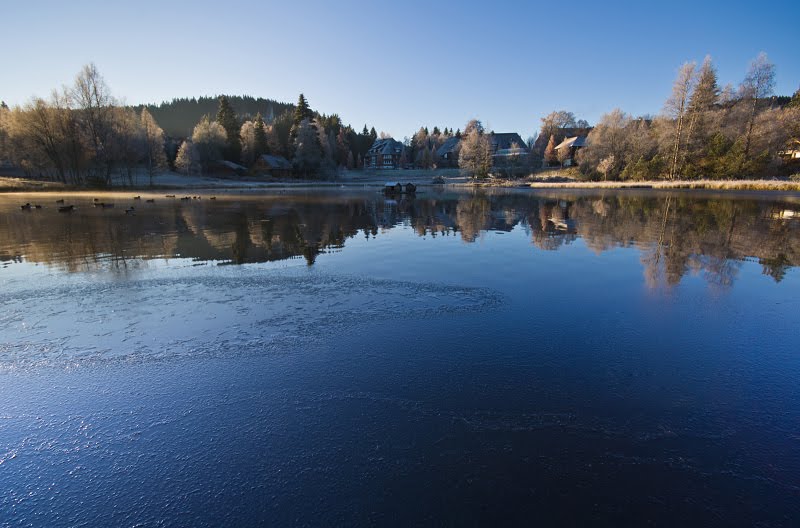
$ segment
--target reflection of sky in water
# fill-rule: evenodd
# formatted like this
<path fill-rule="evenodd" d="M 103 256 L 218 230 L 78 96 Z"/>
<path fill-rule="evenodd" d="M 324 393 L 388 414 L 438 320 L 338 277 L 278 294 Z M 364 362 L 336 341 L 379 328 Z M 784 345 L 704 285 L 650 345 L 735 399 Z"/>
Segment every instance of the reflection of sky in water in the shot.
<path fill-rule="evenodd" d="M 161 203 L 134 218 L 88 210 L 85 217 L 25 217 L 0 196 L 0 254 L 21 256 L 0 273 L 0 524 L 45 526 L 145 524 L 236 525 L 411 525 L 444 518 L 456 525 L 508 523 L 577 524 L 643 525 L 655 518 L 667 525 L 708 524 L 782 525 L 799 516 L 800 471 L 797 330 L 800 320 L 797 220 L 776 218 L 773 211 L 794 208 L 791 195 L 778 201 L 690 199 L 688 195 L 577 196 L 520 194 L 427 196 L 389 207 L 379 194 L 321 194 L 304 197 L 218 199 L 218 203 Z"/>

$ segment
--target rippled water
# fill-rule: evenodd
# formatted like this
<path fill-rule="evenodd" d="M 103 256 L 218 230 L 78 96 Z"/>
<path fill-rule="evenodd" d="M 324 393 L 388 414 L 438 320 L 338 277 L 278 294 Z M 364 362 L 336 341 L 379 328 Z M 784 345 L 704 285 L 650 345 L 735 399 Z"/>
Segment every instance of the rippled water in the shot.
<path fill-rule="evenodd" d="M 76 211 L 59 214 L 54 194 L 0 195 L 0 526 L 422 525 L 535 524 L 794 526 L 800 515 L 800 332 L 800 196 L 644 192 L 461 192 L 427 189 L 415 196 L 389 199 L 371 191 L 284 192 L 267 195 L 230 194 L 184 200 L 155 195 L 73 195 L 64 198 Z M 115 207 L 94 207 L 94 198 Z M 43 208 L 22 210 L 27 201 Z"/>

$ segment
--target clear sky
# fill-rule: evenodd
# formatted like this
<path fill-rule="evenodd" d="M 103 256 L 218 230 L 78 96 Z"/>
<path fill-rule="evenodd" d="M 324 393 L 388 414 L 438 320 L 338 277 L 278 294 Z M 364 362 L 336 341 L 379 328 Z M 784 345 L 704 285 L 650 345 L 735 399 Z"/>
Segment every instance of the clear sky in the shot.
<path fill-rule="evenodd" d="M 718 68 L 721 84 L 740 82 L 750 61 L 763 50 L 777 66 L 776 93 L 790 95 L 800 86 L 800 30 L 797 24 L 797 0 L 764 2 L 710 1 L 631 2 L 419 1 L 218 1 L 137 0 L 132 2 L 4 0 L 0 5 L 0 98 L 13 106 L 70 82 L 83 64 L 94 61 L 116 95 L 129 103 L 158 102 L 176 97 L 244 93 L 293 103 L 303 91 L 314 109 L 326 113 L 336 112 L 358 129 L 365 123 L 400 138 L 411 135 L 420 125 L 461 128 L 470 117 L 477 117 L 495 131 L 517 131 L 525 138 L 538 128 L 540 117 L 555 109 L 566 109 L 592 122 L 616 106 L 633 114 L 658 114 L 680 64 L 711 54 Z"/>

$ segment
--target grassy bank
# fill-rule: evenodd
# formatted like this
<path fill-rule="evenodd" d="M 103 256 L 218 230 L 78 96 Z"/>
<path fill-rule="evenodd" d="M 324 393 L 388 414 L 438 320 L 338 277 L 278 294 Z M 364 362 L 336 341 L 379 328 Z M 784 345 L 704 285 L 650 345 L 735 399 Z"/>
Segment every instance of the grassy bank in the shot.
<path fill-rule="evenodd" d="M 533 188 L 575 188 L 598 189 L 692 189 L 719 190 L 800 191 L 800 182 L 776 180 L 676 180 L 672 181 L 653 181 L 631 182 L 612 181 L 596 182 L 532 182 L 523 184 L 523 186 Z"/>

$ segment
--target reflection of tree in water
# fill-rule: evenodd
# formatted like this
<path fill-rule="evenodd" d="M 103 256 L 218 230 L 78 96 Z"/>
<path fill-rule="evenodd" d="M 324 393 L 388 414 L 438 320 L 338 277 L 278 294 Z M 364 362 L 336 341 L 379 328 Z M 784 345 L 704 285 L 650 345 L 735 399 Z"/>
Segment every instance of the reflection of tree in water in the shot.
<path fill-rule="evenodd" d="M 537 249 L 555 250 L 580 238 L 596 254 L 619 246 L 639 249 L 645 281 L 651 287 L 676 285 L 686 273 L 697 273 L 710 283 L 724 288 L 734 282 L 744 258 L 753 258 L 763 266 L 763 272 L 779 282 L 800 260 L 800 223 L 791 213 L 800 208 L 797 204 L 738 199 L 702 198 L 685 194 L 646 193 L 571 194 L 567 192 L 514 193 L 478 192 L 467 194 L 443 193 L 389 200 L 378 194 L 346 195 L 329 194 L 285 195 L 211 201 L 173 202 L 162 201 L 129 217 L 118 210 L 105 211 L 84 203 L 71 215 L 60 215 L 51 210 L 22 215 L 7 202 L 0 202 L 0 255 L 24 255 L 24 260 L 57 265 L 69 271 L 109 268 L 123 270 L 152 258 L 180 257 L 237 264 L 302 258 L 312 266 L 320 254 L 345 247 L 347 240 L 359 235 L 371 239 L 402 224 L 410 227 L 418 236 L 457 235 L 470 244 L 487 231 L 509 231 L 518 226 L 526 232 Z"/>

